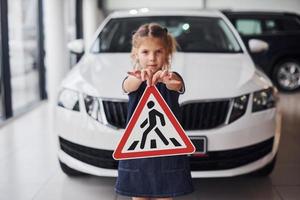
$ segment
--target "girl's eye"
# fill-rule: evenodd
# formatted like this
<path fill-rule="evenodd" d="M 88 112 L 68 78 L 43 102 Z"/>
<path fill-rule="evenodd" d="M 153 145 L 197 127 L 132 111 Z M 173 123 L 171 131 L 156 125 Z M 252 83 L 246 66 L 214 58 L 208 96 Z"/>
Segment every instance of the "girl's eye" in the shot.
<path fill-rule="evenodd" d="M 156 53 L 158 54 L 162 54 L 164 52 L 161 50 L 157 50 Z"/>
<path fill-rule="evenodd" d="M 145 50 L 141 52 L 144 54 L 147 54 L 149 52 Z"/>

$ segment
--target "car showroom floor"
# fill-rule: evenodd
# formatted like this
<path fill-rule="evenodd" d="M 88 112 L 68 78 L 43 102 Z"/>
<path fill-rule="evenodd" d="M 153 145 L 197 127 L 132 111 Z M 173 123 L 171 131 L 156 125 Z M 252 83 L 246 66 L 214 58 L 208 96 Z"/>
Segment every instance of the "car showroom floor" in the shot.
<path fill-rule="evenodd" d="M 50 107 L 47 102 L 42 102 L 39 106 L 30 112 L 7 122 L 1 126 L 0 133 L 0 199 L 3 200 L 61 200 L 66 199 L 79 200 L 83 199 L 94 200 L 128 200 L 131 198 L 115 195 L 114 188 L 115 178 L 111 178 L 90 176 L 73 178 L 69 178 L 61 171 L 57 160 L 56 147 L 57 146 L 55 134 L 51 131 L 50 112 Z M 283 115 L 282 134 L 277 164 L 272 174 L 268 177 L 263 178 L 246 176 L 229 178 L 194 179 L 195 191 L 193 194 L 175 199 L 179 200 L 238 199 L 300 199 L 300 106 L 300 92 L 293 94 L 280 94 L 280 105 Z"/>

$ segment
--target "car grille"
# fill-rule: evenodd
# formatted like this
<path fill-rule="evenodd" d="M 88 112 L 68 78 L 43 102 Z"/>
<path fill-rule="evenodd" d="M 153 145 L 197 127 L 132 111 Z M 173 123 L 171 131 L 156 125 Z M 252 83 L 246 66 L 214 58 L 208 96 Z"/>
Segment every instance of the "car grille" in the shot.
<path fill-rule="evenodd" d="M 198 102 L 181 105 L 182 121 L 182 127 L 186 130 L 198 130 L 209 129 L 214 128 L 224 123 L 226 119 L 229 107 L 229 100 L 225 100 L 227 101 L 205 102 Z"/>
<path fill-rule="evenodd" d="M 254 145 L 236 149 L 223 151 L 213 151 L 207 152 L 207 156 L 205 157 L 190 156 L 190 163 L 192 171 L 202 171 L 221 170 L 230 169 L 242 166 L 248 164 L 257 160 L 263 157 L 272 151 L 273 144 L 274 138 L 272 138 Z M 63 151 L 72 157 L 83 162 L 97 167 L 111 169 L 118 169 L 118 161 L 115 161 L 112 156 L 113 151 L 107 150 L 102 150 L 88 147 L 73 143 L 64 139 L 59 137 L 60 146 Z"/>
<path fill-rule="evenodd" d="M 107 121 L 109 124 L 118 128 L 124 128 L 126 127 L 126 123 L 127 113 L 128 102 L 122 102 L 118 101 L 118 102 L 111 101 L 107 101 L 103 100 L 102 102 L 103 102 L 104 111 L 106 116 Z"/>
<path fill-rule="evenodd" d="M 182 115 L 182 119 L 181 126 L 186 130 L 198 130 L 209 129 L 214 128 L 224 123 L 225 123 L 229 108 L 229 100 L 223 100 L 225 101 L 203 102 L 199 102 L 187 103 L 180 106 L 180 108 Z M 104 110 L 108 123 L 113 126 L 119 128 L 125 128 L 126 126 L 127 106 L 128 102 L 108 101 L 103 101 Z"/>

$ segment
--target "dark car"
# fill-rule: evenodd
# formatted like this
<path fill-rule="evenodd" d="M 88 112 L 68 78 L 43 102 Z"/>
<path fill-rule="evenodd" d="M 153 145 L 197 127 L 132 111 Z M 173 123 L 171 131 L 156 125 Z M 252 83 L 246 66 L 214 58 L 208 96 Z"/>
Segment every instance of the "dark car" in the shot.
<path fill-rule="evenodd" d="M 248 43 L 250 39 L 259 39 L 267 42 L 269 46 L 269 50 L 259 53 L 254 53 L 249 51 L 254 61 L 273 81 L 281 91 L 294 91 L 300 88 L 300 16 L 294 13 L 278 12 L 260 12 L 238 11 L 222 11 L 229 19 L 239 32 L 248 49 Z"/>

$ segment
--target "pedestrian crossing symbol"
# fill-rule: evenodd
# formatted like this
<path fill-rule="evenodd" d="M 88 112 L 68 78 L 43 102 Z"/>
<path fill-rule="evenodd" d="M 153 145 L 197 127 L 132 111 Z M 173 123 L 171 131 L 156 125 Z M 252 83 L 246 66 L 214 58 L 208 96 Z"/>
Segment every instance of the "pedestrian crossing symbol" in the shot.
<path fill-rule="evenodd" d="M 180 124 L 155 86 L 147 87 L 131 118 L 119 143 L 113 154 L 113 158 L 116 160 L 120 160 L 138 158 L 156 157 L 163 156 L 174 155 L 191 154 L 195 152 L 195 148 L 194 146 L 184 131 Z"/>

